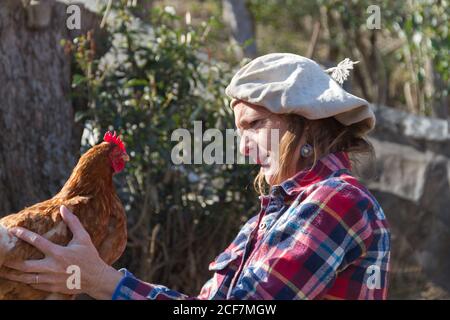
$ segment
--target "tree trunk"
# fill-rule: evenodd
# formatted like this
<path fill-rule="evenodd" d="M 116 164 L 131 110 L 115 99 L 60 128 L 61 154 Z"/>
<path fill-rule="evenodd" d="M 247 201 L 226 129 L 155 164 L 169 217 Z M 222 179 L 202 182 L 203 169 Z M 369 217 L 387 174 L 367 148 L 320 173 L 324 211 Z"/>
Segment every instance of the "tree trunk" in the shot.
<path fill-rule="evenodd" d="M 254 20 L 246 5 L 246 1 L 240 0 L 223 0 L 223 17 L 224 21 L 231 30 L 232 39 L 239 45 L 242 52 L 237 52 L 238 55 L 253 58 L 257 56 L 257 51 L 255 35 Z M 247 43 L 247 41 L 252 41 L 251 43 Z"/>
<path fill-rule="evenodd" d="M 70 173 L 77 156 L 73 151 L 73 110 L 69 94 L 71 81 L 70 66 L 70 57 L 65 55 L 63 48 L 60 44 L 60 40 L 68 37 L 69 32 L 66 27 L 66 5 L 55 2 L 35 2 L 34 6 L 28 3 L 25 8 L 20 0 L 4 0 L 0 8 L 0 128 L 1 135 L 0 144 L 0 216 L 15 212 L 27 206 L 48 198 L 58 192 Z"/>

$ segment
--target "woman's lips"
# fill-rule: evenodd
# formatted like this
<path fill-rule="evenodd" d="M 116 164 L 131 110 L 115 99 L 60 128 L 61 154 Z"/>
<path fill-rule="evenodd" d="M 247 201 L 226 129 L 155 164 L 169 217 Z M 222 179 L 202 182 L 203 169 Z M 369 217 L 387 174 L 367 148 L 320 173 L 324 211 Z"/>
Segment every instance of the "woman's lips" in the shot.
<path fill-rule="evenodd" d="M 259 158 L 258 160 L 257 158 L 256 163 L 257 164 L 264 168 L 269 167 L 270 165 L 267 161 L 266 163 L 262 162 Z"/>
<path fill-rule="evenodd" d="M 269 158 L 265 158 L 264 160 L 260 160 L 262 159 L 256 155 L 258 154 L 254 154 L 252 157 L 250 152 L 250 157 L 254 159 L 255 159 L 255 164 L 259 165 L 264 168 L 270 167 Z"/>

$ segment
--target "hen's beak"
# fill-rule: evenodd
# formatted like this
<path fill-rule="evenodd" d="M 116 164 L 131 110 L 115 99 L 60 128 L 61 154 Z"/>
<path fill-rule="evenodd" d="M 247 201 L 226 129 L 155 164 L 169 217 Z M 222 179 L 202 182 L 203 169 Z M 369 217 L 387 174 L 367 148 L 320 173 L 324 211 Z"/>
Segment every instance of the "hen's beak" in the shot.
<path fill-rule="evenodd" d="M 126 153 L 125 152 L 122 156 L 122 159 L 126 162 L 130 161 L 130 158 L 128 154 Z"/>

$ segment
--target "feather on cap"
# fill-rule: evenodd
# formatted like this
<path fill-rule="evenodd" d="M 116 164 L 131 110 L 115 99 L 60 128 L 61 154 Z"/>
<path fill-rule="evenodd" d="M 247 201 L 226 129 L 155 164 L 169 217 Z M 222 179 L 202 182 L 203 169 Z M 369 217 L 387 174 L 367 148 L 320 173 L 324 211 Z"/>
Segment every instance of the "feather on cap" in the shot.
<path fill-rule="evenodd" d="M 342 85 L 345 80 L 346 80 L 350 73 L 349 69 L 353 69 L 353 64 L 356 64 L 360 62 L 358 61 L 354 62 L 349 59 L 350 58 L 346 58 L 335 67 L 330 68 L 324 71 L 327 73 L 331 73 L 331 77 L 337 82 Z"/>

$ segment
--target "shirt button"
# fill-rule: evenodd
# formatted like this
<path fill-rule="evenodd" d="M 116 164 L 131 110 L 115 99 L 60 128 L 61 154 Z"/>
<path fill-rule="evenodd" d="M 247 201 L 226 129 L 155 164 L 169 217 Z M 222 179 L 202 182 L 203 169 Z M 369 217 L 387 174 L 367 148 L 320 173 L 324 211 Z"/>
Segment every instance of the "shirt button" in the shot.
<path fill-rule="evenodd" d="M 264 222 L 260 224 L 259 228 L 261 229 L 265 229 L 266 227 L 266 222 L 265 224 Z"/>

